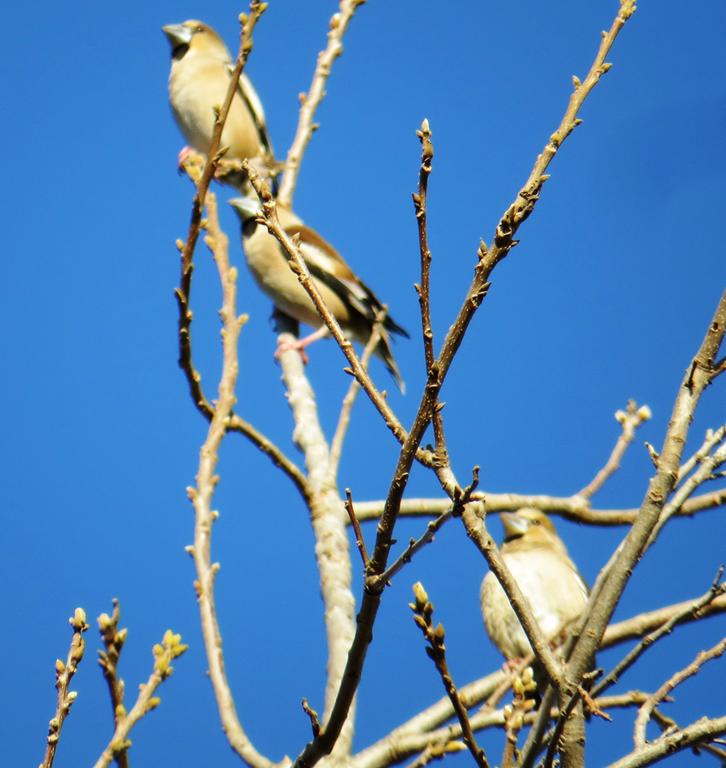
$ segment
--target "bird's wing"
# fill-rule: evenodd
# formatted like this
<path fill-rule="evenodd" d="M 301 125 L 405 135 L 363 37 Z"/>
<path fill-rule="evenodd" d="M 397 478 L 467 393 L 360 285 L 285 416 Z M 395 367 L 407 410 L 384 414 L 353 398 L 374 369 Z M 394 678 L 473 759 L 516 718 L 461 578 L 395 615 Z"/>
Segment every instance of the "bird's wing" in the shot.
<path fill-rule="evenodd" d="M 259 138 L 266 151 L 274 155 L 266 123 L 263 106 L 254 88 L 246 75 L 242 73 L 239 79 L 238 88 L 238 93 L 245 103 L 254 122 L 257 129 Z M 231 75 L 235 65 L 228 64 L 228 70 Z"/>
<path fill-rule="evenodd" d="M 373 323 L 383 306 L 375 295 L 353 272 L 340 254 L 315 231 L 302 224 L 297 224 L 287 227 L 288 235 L 300 235 L 300 250 L 312 275 L 326 285 L 341 297 L 343 301 L 361 315 L 366 321 Z M 406 337 L 410 335 L 387 314 L 383 324 L 386 329 Z"/>
<path fill-rule="evenodd" d="M 340 296 L 343 301 L 371 323 L 382 306 L 373 293 L 355 275 L 339 253 L 317 233 L 304 225 L 294 225 L 286 229 L 291 236 L 300 235 L 300 250 L 311 274 Z"/>

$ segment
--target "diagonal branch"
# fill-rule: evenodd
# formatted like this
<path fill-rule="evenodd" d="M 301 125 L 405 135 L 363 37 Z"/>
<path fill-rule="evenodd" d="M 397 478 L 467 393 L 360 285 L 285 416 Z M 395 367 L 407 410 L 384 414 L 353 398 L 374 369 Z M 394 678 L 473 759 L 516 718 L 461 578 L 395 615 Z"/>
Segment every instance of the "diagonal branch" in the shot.
<path fill-rule="evenodd" d="M 618 469 L 621 461 L 628 447 L 634 438 L 636 430 L 642 423 L 651 418 L 651 412 L 649 406 L 643 406 L 639 408 L 634 400 L 629 400 L 625 411 L 619 410 L 615 413 L 615 418 L 621 426 L 621 433 L 606 463 L 589 484 L 576 494 L 587 499 L 592 497 Z"/>
<path fill-rule="evenodd" d="M 426 652 L 436 667 L 461 727 L 462 736 L 478 768 L 489 768 L 489 764 L 484 752 L 478 744 L 473 732 L 466 708 L 449 672 L 446 656 L 444 627 L 441 623 L 434 627 L 432 618 L 433 612 L 433 607 L 422 584 L 418 581 L 413 588 L 415 601 L 408 606 L 413 610 L 415 622 L 422 632 L 427 643 Z"/>
<path fill-rule="evenodd" d="M 69 621 L 73 631 L 69 651 L 65 662 L 59 659 L 55 663 L 56 678 L 55 685 L 57 692 L 57 703 L 54 716 L 49 722 L 46 750 L 43 761 L 39 768 L 52 768 L 64 722 L 70 711 L 72 705 L 76 698 L 76 692 L 67 690 L 84 654 L 85 644 L 83 633 L 87 631 L 89 627 L 86 621 L 86 615 L 82 608 L 77 608 Z"/>
<path fill-rule="evenodd" d="M 711 719 L 704 717 L 688 726 L 671 733 L 666 734 L 653 743 L 646 746 L 641 750 L 625 756 L 610 765 L 609 768 L 644 768 L 678 752 L 709 741 L 726 732 L 726 715 Z"/>
<path fill-rule="evenodd" d="M 316 111 L 326 94 L 325 87 L 334 62 L 343 52 L 342 39 L 351 20 L 357 9 L 366 0 L 340 0 L 339 11 L 330 19 L 327 47 L 318 54 L 316 66 L 308 93 L 300 95 L 301 104 L 299 121 L 294 139 L 287 156 L 285 168 L 278 195 L 280 203 L 291 209 L 293 195 L 303 156 L 309 142 L 318 126 L 313 122 Z"/>
<path fill-rule="evenodd" d="M 669 695 L 672 690 L 690 677 L 698 673 L 704 664 L 721 656 L 726 650 L 726 638 L 723 638 L 720 642 L 708 650 L 700 652 L 690 664 L 677 672 L 669 679 L 640 706 L 636 719 L 634 729 L 634 747 L 636 751 L 642 750 L 646 744 L 646 727 L 654 708 Z"/>
<path fill-rule="evenodd" d="M 146 683 L 140 685 L 137 699 L 131 710 L 118 719 L 114 733 L 109 743 L 94 765 L 94 768 L 105 768 L 119 755 L 127 751 L 131 743 L 128 737 L 134 726 L 147 714 L 159 705 L 160 699 L 154 695 L 158 688 L 173 672 L 172 661 L 180 656 L 187 650 L 188 646 L 181 643 L 181 636 L 167 629 L 161 643 L 153 647 L 154 665 L 153 671 Z"/>
<path fill-rule="evenodd" d="M 360 389 L 360 385 L 357 379 L 353 378 L 344 397 L 337 424 L 331 443 L 329 465 L 330 478 L 332 482 L 337 477 L 343 446 L 350 422 L 351 413 Z M 369 362 L 380 339 L 381 325 L 385 317 L 385 313 L 381 313 L 374 323 L 371 335 L 363 350 L 361 357 L 361 365 L 367 372 Z"/>

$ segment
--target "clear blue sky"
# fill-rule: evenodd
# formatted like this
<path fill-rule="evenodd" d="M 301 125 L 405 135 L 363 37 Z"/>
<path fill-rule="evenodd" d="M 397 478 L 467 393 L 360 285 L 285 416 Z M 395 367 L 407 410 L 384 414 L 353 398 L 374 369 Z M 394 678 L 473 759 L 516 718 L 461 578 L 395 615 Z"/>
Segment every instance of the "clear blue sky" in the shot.
<path fill-rule="evenodd" d="M 170 626 L 192 646 L 161 691 L 162 706 L 132 733 L 134 765 L 237 766 L 221 731 L 205 671 L 190 562 L 182 549 L 192 538 L 192 509 L 186 498 L 205 430 L 176 364 L 176 239 L 186 233 L 192 189 L 175 171 L 182 142 L 167 105 L 168 47 L 160 25 L 202 16 L 236 48 L 240 3 L 129 2 L 120 10 L 86 0 L 69 6 L 13 4 L 6 9 L 4 45 L 5 274 L 2 282 L 3 516 L 0 562 L 3 588 L 1 762 L 9 767 L 39 763 L 54 703 L 53 661 L 67 652 L 69 615 L 81 604 L 93 622 L 86 658 L 73 686 L 80 693 L 64 731 L 56 766 L 91 765 L 111 734 L 110 705 L 97 664 L 95 619 L 118 595 L 129 635 L 121 664 L 130 702 L 151 668 L 151 647 Z M 521 244 L 500 267 L 446 384 L 448 435 L 458 475 L 480 463 L 485 490 L 572 494 L 602 465 L 618 433 L 612 414 L 632 396 L 654 412 L 618 475 L 595 500 L 601 507 L 638 506 L 651 468 L 640 439 L 660 445 L 677 385 L 726 283 L 721 210 L 726 165 L 725 4 L 663 1 L 643 4 L 615 44 L 612 69 L 585 105 L 582 124 L 557 157 L 535 214 L 520 231 Z M 414 283 L 418 278 L 416 231 L 410 196 L 416 184 L 419 150 L 414 130 L 428 116 L 436 150 L 430 195 L 434 331 L 441 340 L 469 283 L 479 237 L 487 239 L 564 111 L 572 74 L 585 75 L 617 2 L 442 3 L 372 0 L 358 11 L 333 74 L 298 185 L 297 210 L 335 245 L 413 334 L 395 348 L 410 394 L 390 397 L 405 424 L 411 421 L 421 386 L 422 357 Z M 299 700 L 321 707 L 325 648 L 308 517 L 292 487 L 251 446 L 232 435 L 223 448 L 214 549 L 222 565 L 217 592 L 228 667 L 243 722 L 257 747 L 275 759 L 296 754 L 310 733 Z M 486 565 L 454 522 L 399 578 L 386 596 L 361 690 L 357 744 L 363 746 L 444 693 L 406 608 L 412 582 L 423 579 L 446 626 L 453 675 L 462 684 L 501 664 L 482 627 L 477 594 Z M 335 2 L 273 0 L 257 31 L 248 70 L 266 107 L 273 143 L 283 157 L 295 130 L 298 93 L 307 87 Z M 620 617 L 704 592 L 723 558 L 723 509 L 672 524 L 638 569 L 618 611 Z M 292 452 L 291 422 L 273 356 L 268 304 L 242 270 L 239 305 L 252 316 L 241 338 L 240 411 Z M 367 403 L 359 402 L 340 478 L 360 500 L 384 495 L 397 448 Z M 218 290 L 210 260 L 200 248 L 194 289 L 195 353 L 210 392 L 219 368 Z M 725 620 L 680 630 L 653 652 L 626 683 L 650 689 L 724 634 Z M 339 351 L 327 341 L 313 349 L 308 369 L 329 430 L 347 382 Z M 591 581 L 623 532 L 561 524 L 559 528 L 584 575 Z M 718 711 L 724 694 L 701 677 L 679 691 L 668 711 L 683 722 Z M 631 713 L 619 713 L 614 725 L 593 725 L 592 765 L 629 750 Z M 693 427 L 694 437 L 724 418 L 724 381 L 707 392 Z M 410 482 L 410 495 L 435 494 L 433 479 L 418 469 Z M 234 260 L 241 260 L 233 214 L 224 212 Z M 421 521 L 400 526 L 399 542 L 421 530 Z"/>

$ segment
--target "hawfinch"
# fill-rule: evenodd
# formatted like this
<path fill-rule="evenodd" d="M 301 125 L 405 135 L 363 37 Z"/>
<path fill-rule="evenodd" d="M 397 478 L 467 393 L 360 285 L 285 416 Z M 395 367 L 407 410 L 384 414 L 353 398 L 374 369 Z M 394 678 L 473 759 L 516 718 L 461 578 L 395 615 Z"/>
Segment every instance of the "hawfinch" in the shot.
<path fill-rule="evenodd" d="M 363 344 L 369 339 L 375 319 L 383 306 L 367 286 L 355 275 L 339 253 L 315 231 L 308 227 L 291 211 L 278 203 L 277 214 L 281 225 L 288 235 L 299 239 L 299 247 L 317 288 L 326 304 L 346 333 Z M 250 198 L 235 198 L 229 201 L 240 218 L 243 248 L 250 271 L 261 290 L 272 300 L 278 309 L 295 320 L 306 324 L 317 330 L 307 338 L 300 340 L 296 346 L 300 351 L 313 341 L 326 335 L 327 330 L 307 293 L 290 268 L 284 251 L 275 237 L 269 233 L 265 226 L 256 222 L 260 212 L 259 202 Z M 403 393 L 404 384 L 393 356 L 387 331 L 408 337 L 408 333 L 386 314 L 380 340 L 375 351 L 376 355 L 381 358 Z"/>
<path fill-rule="evenodd" d="M 516 512 L 501 514 L 505 535 L 501 555 L 529 605 L 540 628 L 548 640 L 556 639 L 563 627 L 580 615 L 588 599 L 588 590 L 576 567 L 569 558 L 564 544 L 558 536 L 551 520 L 543 513 L 534 509 L 521 509 Z M 481 607 L 487 632 L 493 642 L 508 660 L 525 657 L 531 653 L 531 646 L 503 590 L 493 573 L 488 572 L 481 585 Z"/>
<path fill-rule="evenodd" d="M 169 92 L 170 104 L 177 123 L 189 145 L 200 153 L 207 154 L 211 143 L 215 119 L 215 111 L 221 107 L 227 93 L 234 64 L 224 42 L 212 28 L 198 20 L 189 20 L 179 24 L 170 24 L 162 28 L 171 46 L 171 68 L 169 80 Z M 221 147 L 228 147 L 224 160 L 259 159 L 263 168 L 274 163 L 272 150 L 261 102 L 249 80 L 243 72 L 221 136 Z"/>

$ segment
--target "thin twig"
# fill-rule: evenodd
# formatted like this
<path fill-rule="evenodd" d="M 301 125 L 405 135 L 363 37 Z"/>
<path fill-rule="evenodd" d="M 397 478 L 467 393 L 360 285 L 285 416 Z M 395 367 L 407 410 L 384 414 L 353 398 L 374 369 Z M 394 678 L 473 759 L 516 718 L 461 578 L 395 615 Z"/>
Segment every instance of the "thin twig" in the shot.
<path fill-rule="evenodd" d="M 181 643 L 181 636 L 167 630 L 161 644 L 154 645 L 154 669 L 147 682 L 140 686 L 138 698 L 130 711 L 118 720 L 114 733 L 109 743 L 94 765 L 94 768 L 106 768 L 117 755 L 127 751 L 131 743 L 128 737 L 133 727 L 148 713 L 159 705 L 160 699 L 154 695 L 159 685 L 167 679 L 173 672 L 171 662 L 185 652 L 189 647 Z"/>
<path fill-rule="evenodd" d="M 456 740 L 444 740 L 428 745 L 418 757 L 407 765 L 406 768 L 423 768 L 435 760 L 440 760 L 448 755 L 468 750 L 464 742 Z"/>
<path fill-rule="evenodd" d="M 684 479 L 695 467 L 701 461 L 723 440 L 726 435 L 726 425 L 723 425 L 715 430 L 709 428 L 702 444 L 681 466 L 679 470 L 677 483 L 680 484 Z"/>
<path fill-rule="evenodd" d="M 111 617 L 105 613 L 101 614 L 97 620 L 101 637 L 104 643 L 105 651 L 99 651 L 99 664 L 108 687 L 112 709 L 114 728 L 118 726 L 119 722 L 126 714 L 124 703 L 125 686 L 123 681 L 118 675 L 118 666 L 120 655 L 128 634 L 127 629 L 119 629 L 120 605 L 117 598 L 113 598 L 113 609 Z M 118 768 L 128 768 L 128 749 L 121 749 L 115 757 Z"/>
<path fill-rule="evenodd" d="M 413 587 L 415 602 L 411 603 L 410 607 L 414 613 L 414 621 L 421 630 L 427 643 L 426 652 L 435 665 L 454 710 L 461 726 L 463 739 L 479 768 L 488 768 L 489 764 L 485 754 L 477 742 L 469 721 L 468 713 L 450 674 L 446 660 L 445 633 L 443 625 L 439 623 L 435 628 L 432 621 L 433 607 L 422 584 L 418 581 Z"/>
<path fill-rule="evenodd" d="M 595 652 L 600 645 L 603 634 L 627 583 L 661 514 L 666 500 L 673 489 L 680 465 L 681 456 L 693 415 L 701 395 L 710 380 L 711 366 L 721 344 L 726 328 L 726 293 L 723 293 L 700 348 L 687 370 L 677 395 L 655 475 L 651 480 L 639 513 L 629 532 L 609 563 L 605 567 L 592 590 L 587 607 L 573 632 L 573 647 L 567 649 L 569 655 L 563 676 L 566 681 L 570 697 L 592 664 Z M 529 738 L 522 759 L 522 768 L 532 765 L 537 748 L 536 739 Z M 530 733 L 541 733 L 542 722 L 538 720 Z"/>
<path fill-rule="evenodd" d="M 417 221 L 420 257 L 421 283 L 415 286 L 419 299 L 425 364 L 427 381 L 435 381 L 439 378 L 435 359 L 430 307 L 430 281 L 431 251 L 428 243 L 427 220 L 427 194 L 428 180 L 431 173 L 434 152 L 428 119 L 424 119 L 417 133 L 422 149 L 418 189 L 413 195 L 414 208 Z M 438 461 L 446 461 L 446 447 L 441 410 L 437 401 L 434 406 L 433 423 L 435 443 L 435 453 Z"/>
<path fill-rule="evenodd" d="M 69 621 L 73 631 L 69 650 L 65 663 L 57 658 L 55 665 L 55 686 L 57 690 L 57 703 L 55 713 L 49 724 L 45 756 L 39 768 L 51 768 L 55 757 L 63 725 L 77 696 L 76 692 L 67 690 L 83 656 L 86 645 L 82 634 L 90 628 L 86 622 L 86 615 L 82 608 L 77 608 Z"/>
<path fill-rule="evenodd" d="M 376 544 L 370 559 L 370 570 L 359 613 L 355 636 L 334 708 L 321 736 L 308 744 L 296 760 L 296 768 L 309 768 L 332 749 L 355 695 L 380 602 L 382 586 L 372 590 L 369 583 L 385 571 L 398 512 L 413 461 L 419 459 L 419 445 L 431 420 L 438 393 L 471 320 L 486 295 L 490 273 L 516 244 L 514 234 L 533 211 L 542 186 L 547 178 L 545 172 L 563 142 L 578 123 L 577 114 L 587 95 L 608 68 L 604 59 L 620 29 L 634 9 L 632 0 L 625 0 L 610 32 L 606 34 L 595 62 L 585 83 L 577 82 L 561 124 L 538 158 L 526 183 L 498 224 L 491 248 L 480 242 L 474 279 L 456 319 L 447 334 L 436 362 L 438 373 L 436 382 L 429 381 L 422 395 L 411 430 L 406 435 L 362 368 L 355 352 L 321 299 L 297 246 L 280 227 L 270 190 L 246 163 L 250 179 L 262 203 L 262 220 L 296 266 L 295 272 L 323 320 L 351 364 L 354 373 L 391 430 L 403 444 L 377 531 Z M 532 645 L 549 674 L 556 675 L 557 666 L 534 621 L 526 621 L 531 614 L 510 574 L 510 579 L 504 578 L 505 590 L 514 603 L 520 603 L 515 609 Z M 444 490 L 452 499 L 463 492 L 448 464 L 442 467 L 432 462 Z M 480 520 L 468 518 L 465 510 L 463 516 L 468 535 L 476 540 L 480 535 Z M 497 551 L 492 541 L 490 546 L 481 546 L 481 551 Z M 500 579 L 507 568 L 500 563 L 497 568 Z"/>
<path fill-rule="evenodd" d="M 677 672 L 670 678 L 640 706 L 635 722 L 633 739 L 635 751 L 643 749 L 646 744 L 646 728 L 652 712 L 659 702 L 663 700 L 676 687 L 682 682 L 698 673 L 702 666 L 706 663 L 721 656 L 726 650 L 726 637 L 708 650 L 700 652 L 690 664 Z"/>
<path fill-rule="evenodd" d="M 195 392 L 195 385 L 199 383 L 199 375 L 195 370 L 191 362 L 191 345 L 190 330 L 192 318 L 190 303 L 191 282 L 194 267 L 193 256 L 202 225 L 202 214 L 208 189 L 221 156 L 219 152 L 223 129 L 234 98 L 239 86 L 239 80 L 252 48 L 252 33 L 267 4 L 251 0 L 249 16 L 240 15 L 241 27 L 240 47 L 224 101 L 216 117 L 208 154 L 202 170 L 194 180 L 196 185 L 196 191 L 193 201 L 189 227 L 186 240 L 180 244 L 181 256 L 181 271 L 180 286 L 175 292 L 179 310 L 178 330 L 179 336 L 179 364 L 187 377 L 195 404 L 199 399 Z"/>
<path fill-rule="evenodd" d="M 357 520 L 350 489 L 345 488 L 346 498 L 345 507 L 354 530 L 356 538 L 356 545 L 360 553 L 363 563 L 364 570 L 369 567 L 369 559 L 362 533 L 360 526 Z"/>
<path fill-rule="evenodd" d="M 706 606 L 710 604 L 718 597 L 726 592 L 726 582 L 719 582 L 724 569 L 722 565 L 709 591 L 680 611 L 674 613 L 670 619 L 662 624 L 659 628 L 648 634 L 635 646 L 625 656 L 592 690 L 592 695 L 597 696 L 619 680 L 623 673 L 632 666 L 643 653 L 651 647 L 660 639 L 671 632 L 675 626 L 695 616 Z"/>
<path fill-rule="evenodd" d="M 194 269 L 193 257 L 198 238 L 204 223 L 202 218 L 207 192 L 221 157 L 219 150 L 222 132 L 233 100 L 238 88 L 239 79 L 252 49 L 252 33 L 267 4 L 253 1 L 250 5 L 250 16 L 241 15 L 241 33 L 240 48 L 225 99 L 216 117 L 208 156 L 204 160 L 196 153 L 190 152 L 183 166 L 194 183 L 196 188 L 192 206 L 189 229 L 186 240 L 177 242 L 181 255 L 181 268 L 180 285 L 175 291 L 178 307 L 179 365 L 186 377 L 193 402 L 202 415 L 210 422 L 213 416 L 214 408 L 204 393 L 201 383 L 201 376 L 193 364 L 191 341 L 191 324 L 193 316 L 190 305 L 192 277 Z M 307 491 L 304 474 L 271 440 L 239 416 L 231 415 L 226 428 L 245 436 L 290 477 L 304 498 Z"/>
<path fill-rule="evenodd" d="M 340 0 L 339 10 L 330 21 L 326 48 L 318 54 L 317 62 L 310 87 L 307 94 L 300 94 L 301 107 L 298 124 L 293 142 L 288 152 L 284 172 L 279 189 L 278 198 L 283 205 L 291 209 L 293 195 L 303 156 L 309 142 L 318 126 L 313 122 L 316 111 L 326 94 L 325 87 L 334 62 L 343 52 L 342 40 L 348 26 L 357 9 L 366 0 Z"/>
<path fill-rule="evenodd" d="M 433 541 L 437 532 L 453 516 L 453 506 L 441 513 L 438 517 L 427 524 L 426 529 L 422 535 L 417 539 L 412 538 L 404 551 L 387 569 L 379 578 L 381 582 L 386 583 L 390 582 L 394 575 L 400 571 L 403 566 L 410 562 L 415 554 L 425 546 Z"/>
<path fill-rule="evenodd" d="M 353 377 L 342 403 L 335 432 L 331 441 L 329 467 L 331 483 L 336 479 L 342 453 L 343 446 L 350 422 L 351 412 L 360 390 L 360 383 Z M 385 310 L 383 310 L 375 320 L 370 337 L 363 350 L 361 357 L 361 366 L 367 371 L 370 360 L 380 340 L 382 324 L 385 318 Z"/>
<path fill-rule="evenodd" d="M 315 710 L 311 708 L 307 699 L 303 697 L 301 704 L 304 711 L 310 720 L 313 737 L 317 737 L 320 732 L 321 726 L 318 718 L 318 714 Z"/>
<path fill-rule="evenodd" d="M 690 476 L 686 478 L 676 490 L 671 500 L 665 505 L 656 525 L 650 535 L 645 547 L 646 551 L 652 545 L 665 525 L 683 505 L 694 492 L 704 483 L 715 478 L 715 471 L 726 462 L 726 443 L 712 453 L 702 458 L 698 467 Z"/>
<path fill-rule="evenodd" d="M 638 407 L 634 400 L 629 400 L 625 411 L 619 410 L 615 413 L 615 418 L 621 426 L 621 433 L 606 463 L 589 484 L 576 494 L 587 499 L 591 498 L 617 470 L 628 447 L 634 438 L 637 428 L 647 420 L 651 418 L 651 412 L 648 406 Z"/>
<path fill-rule="evenodd" d="M 227 432 L 228 421 L 236 400 L 235 389 L 238 372 L 238 338 L 246 317 L 236 315 L 236 288 L 237 270 L 229 264 L 228 240 L 219 227 L 216 197 L 208 191 L 207 204 L 208 218 L 206 244 L 212 252 L 218 271 L 223 294 L 223 302 L 220 314 L 222 321 L 223 361 L 217 402 L 200 455 L 195 488 L 189 488 L 188 493 L 195 510 L 194 544 L 188 549 L 194 560 L 197 577 L 195 584 L 200 612 L 202 632 L 211 681 L 221 721 L 230 744 L 234 751 L 253 768 L 270 768 L 273 764 L 256 750 L 249 740 L 239 720 L 234 700 L 225 671 L 222 638 L 215 606 L 214 585 L 219 564 L 211 562 L 211 537 L 213 524 L 217 516 L 211 505 L 218 478 L 215 473 L 221 444 Z"/>

